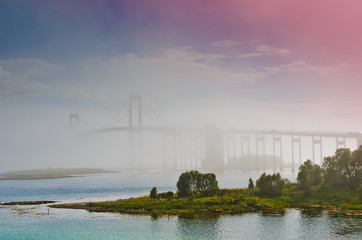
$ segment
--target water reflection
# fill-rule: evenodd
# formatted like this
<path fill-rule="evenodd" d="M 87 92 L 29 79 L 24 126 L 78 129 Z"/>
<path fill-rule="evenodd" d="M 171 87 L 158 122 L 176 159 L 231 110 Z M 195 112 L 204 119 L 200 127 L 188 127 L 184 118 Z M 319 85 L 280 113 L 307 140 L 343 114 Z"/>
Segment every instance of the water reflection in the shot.
<path fill-rule="evenodd" d="M 151 220 L 153 221 L 157 220 L 160 216 L 159 214 L 155 213 L 151 213 Z"/>
<path fill-rule="evenodd" d="M 322 209 L 315 208 L 312 208 L 308 209 L 300 209 L 300 211 L 302 215 L 302 217 L 321 217 L 323 214 L 324 210 Z"/>
<path fill-rule="evenodd" d="M 186 237 L 193 237 L 209 239 L 222 239 L 222 231 L 221 226 L 219 222 L 220 215 L 202 214 L 183 214 L 178 217 L 177 222 L 178 235 L 183 238 Z"/>
<path fill-rule="evenodd" d="M 267 211 L 261 213 L 261 215 L 265 216 L 278 217 L 282 217 L 286 214 L 286 210 L 284 209 L 279 209 L 275 210 Z"/>
<path fill-rule="evenodd" d="M 358 233 L 362 234 L 362 216 L 343 216 L 334 214 L 332 215 L 328 214 L 328 225 L 330 225 L 332 230 L 332 235 L 337 236 L 345 236 L 358 235 Z"/>

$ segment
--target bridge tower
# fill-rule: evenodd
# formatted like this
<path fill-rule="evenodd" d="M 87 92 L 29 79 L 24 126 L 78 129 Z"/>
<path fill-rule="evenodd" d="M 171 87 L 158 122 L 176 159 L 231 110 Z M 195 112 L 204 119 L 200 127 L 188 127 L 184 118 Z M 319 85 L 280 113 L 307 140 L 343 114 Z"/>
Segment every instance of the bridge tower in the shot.
<path fill-rule="evenodd" d="M 141 130 L 142 124 L 142 97 L 139 95 L 130 95 L 129 98 L 128 106 L 129 128 L 129 135 L 130 151 L 130 155 L 131 167 L 135 161 L 141 161 L 142 141 L 142 128 Z"/>
<path fill-rule="evenodd" d="M 70 113 L 69 118 L 69 129 L 72 130 L 73 130 L 73 122 L 75 121 L 76 126 L 78 129 L 79 125 L 79 114 L 76 114 Z"/>
<path fill-rule="evenodd" d="M 142 99 L 140 95 L 130 95 L 129 98 L 129 120 L 129 127 L 131 128 L 135 126 L 136 127 L 141 127 L 142 125 Z M 134 115 L 136 115 L 137 112 L 138 118 L 137 120 L 136 118 L 136 123 L 133 122 L 135 118 Z M 136 108 L 136 112 L 135 113 L 134 108 Z M 137 104 L 134 104 L 135 103 Z"/>

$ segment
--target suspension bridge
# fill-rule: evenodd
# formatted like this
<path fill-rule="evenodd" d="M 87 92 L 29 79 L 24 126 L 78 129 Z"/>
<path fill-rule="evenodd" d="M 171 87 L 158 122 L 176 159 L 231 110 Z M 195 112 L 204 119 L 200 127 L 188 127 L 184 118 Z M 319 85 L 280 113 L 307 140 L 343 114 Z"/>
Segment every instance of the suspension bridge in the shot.
<path fill-rule="evenodd" d="M 258 170 L 276 169 L 282 170 L 289 166 L 293 171 L 307 159 L 302 159 L 302 150 L 311 148 L 311 158 L 314 163 L 321 164 L 324 156 L 324 148 L 345 148 L 347 139 L 354 141 L 357 147 L 362 144 L 362 134 L 358 132 L 300 131 L 244 129 L 232 128 L 225 129 L 212 125 L 207 125 L 199 128 L 177 127 L 169 123 L 149 104 L 139 95 L 130 95 L 127 102 L 120 109 L 103 127 L 83 132 L 85 135 L 104 134 L 112 132 L 123 132 L 129 136 L 130 162 L 134 165 L 140 162 L 143 140 L 143 135 L 149 132 L 160 134 L 163 139 L 163 149 L 164 167 L 179 169 L 235 169 L 240 168 Z M 77 128 L 83 122 L 79 115 L 71 113 L 69 117 L 69 125 L 71 129 Z"/>

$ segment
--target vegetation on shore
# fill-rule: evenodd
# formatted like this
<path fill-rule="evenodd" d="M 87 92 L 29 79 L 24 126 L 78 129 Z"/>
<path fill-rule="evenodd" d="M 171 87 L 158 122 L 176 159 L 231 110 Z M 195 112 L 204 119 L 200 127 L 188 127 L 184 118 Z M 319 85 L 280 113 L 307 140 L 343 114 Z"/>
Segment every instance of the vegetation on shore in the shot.
<path fill-rule="evenodd" d="M 25 201 L 11 202 L 7 202 L 0 204 L 1 205 L 5 206 L 20 205 L 38 205 L 45 204 L 56 203 L 56 201 L 48 201 L 42 200 L 44 201 Z"/>
<path fill-rule="evenodd" d="M 88 174 L 99 173 L 110 172 L 108 171 L 103 169 L 97 168 L 49 168 L 45 169 L 27 170 L 21 171 L 17 171 L 5 173 L 0 175 L 0 180 L 26 180 L 45 179 L 64 178 L 75 177 L 71 175 L 84 174 Z"/>
<path fill-rule="evenodd" d="M 257 211 L 261 211 L 278 212 L 288 207 L 299 208 L 308 208 L 327 209 L 338 212 L 343 212 L 357 214 L 362 214 L 362 205 L 357 196 L 349 191 L 331 191 L 327 189 L 319 192 L 316 196 L 305 196 L 301 190 L 299 190 L 295 184 L 288 184 L 281 196 L 260 196 L 258 189 L 220 189 L 216 196 L 204 197 L 187 197 L 179 198 L 175 195 L 167 198 L 163 197 L 153 199 L 147 196 L 114 201 L 100 202 L 79 203 L 52 205 L 52 207 L 63 208 L 84 209 L 96 212 L 144 213 L 176 214 L 183 213 L 213 212 L 226 213 L 243 213 Z M 354 211 L 343 211 L 345 210 L 356 210 Z"/>
<path fill-rule="evenodd" d="M 152 188 L 149 196 L 113 201 L 53 205 L 51 207 L 85 209 L 90 211 L 132 213 L 154 213 L 173 214 L 206 212 L 241 213 L 255 211 L 281 211 L 288 207 L 308 209 L 327 209 L 335 212 L 347 214 L 362 215 L 362 146 L 352 153 L 347 149 L 338 149 L 333 156 L 325 158 L 322 167 L 314 164 L 309 160 L 299 167 L 297 183 L 291 183 L 287 179 L 283 179 L 279 173 L 268 175 L 264 173 L 256 181 L 256 187 L 250 177 L 248 188 L 244 189 L 219 189 L 215 174 L 209 173 L 203 174 L 197 171 L 190 171 L 181 174 L 177 183 L 177 192 L 157 193 L 157 187 Z"/>

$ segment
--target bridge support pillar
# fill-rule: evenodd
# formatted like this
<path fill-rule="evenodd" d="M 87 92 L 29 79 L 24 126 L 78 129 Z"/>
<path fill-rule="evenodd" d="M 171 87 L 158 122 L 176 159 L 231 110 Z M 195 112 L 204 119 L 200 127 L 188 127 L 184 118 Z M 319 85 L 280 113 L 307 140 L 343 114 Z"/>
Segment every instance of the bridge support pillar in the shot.
<path fill-rule="evenodd" d="M 276 161 L 275 144 L 277 142 L 279 142 L 280 148 L 280 171 L 283 171 L 282 158 L 282 137 L 281 135 L 277 136 L 273 135 L 273 142 L 272 140 L 273 146 L 273 171 L 276 172 Z"/>
<path fill-rule="evenodd" d="M 242 161 L 245 154 L 244 153 L 244 140 L 247 144 L 247 150 L 248 148 L 247 153 L 248 160 L 249 162 L 250 154 L 250 145 L 249 134 L 245 135 L 241 134 L 240 141 L 241 147 L 240 145 L 241 149 L 241 152 L 240 157 Z"/>
<path fill-rule="evenodd" d="M 259 156 L 259 142 L 261 142 L 263 146 L 263 165 L 264 171 L 266 170 L 266 166 L 265 149 L 265 136 L 264 134 L 260 135 L 256 134 L 256 149 L 257 165 L 257 171 L 261 170 L 260 169 Z"/>
<path fill-rule="evenodd" d="M 315 163 L 315 145 L 318 144 L 319 144 L 320 148 L 320 153 L 321 165 L 323 161 L 322 148 L 322 137 L 320 136 L 312 136 L 312 157 L 314 165 Z"/>
<path fill-rule="evenodd" d="M 203 168 L 216 169 L 220 169 L 224 168 L 224 136 L 222 131 L 214 126 L 205 126 L 205 158 L 203 164 Z"/>
<path fill-rule="evenodd" d="M 231 132 L 230 132 L 226 134 L 226 139 L 227 157 L 227 161 L 229 165 L 233 160 L 235 163 L 236 157 L 236 142 L 235 133 Z"/>
<path fill-rule="evenodd" d="M 301 165 L 301 137 L 299 136 L 291 136 L 292 140 L 292 170 L 293 174 L 295 171 L 295 156 L 294 147 L 294 143 L 298 143 L 299 147 L 299 165 Z"/>
<path fill-rule="evenodd" d="M 344 148 L 346 148 L 346 138 L 344 137 L 336 137 L 336 150 L 342 146 Z M 356 146 L 359 147 L 359 146 L 360 145 Z"/>
<path fill-rule="evenodd" d="M 356 139 L 357 145 L 357 150 L 362 144 L 362 138 L 358 138 Z"/>

